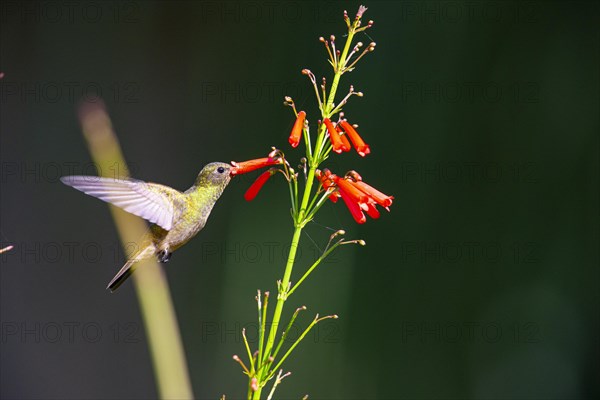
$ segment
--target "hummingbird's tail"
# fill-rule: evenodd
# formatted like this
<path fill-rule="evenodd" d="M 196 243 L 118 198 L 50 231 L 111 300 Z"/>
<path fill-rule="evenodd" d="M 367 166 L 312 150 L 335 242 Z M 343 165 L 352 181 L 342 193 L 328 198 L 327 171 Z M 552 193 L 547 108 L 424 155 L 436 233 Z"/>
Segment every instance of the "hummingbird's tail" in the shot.
<path fill-rule="evenodd" d="M 154 255 L 156 250 L 154 245 L 150 244 L 130 258 L 128 260 L 115 276 L 109 283 L 107 287 L 112 293 L 121 286 L 121 285 L 134 271 L 138 262 L 148 258 L 150 258 Z"/>

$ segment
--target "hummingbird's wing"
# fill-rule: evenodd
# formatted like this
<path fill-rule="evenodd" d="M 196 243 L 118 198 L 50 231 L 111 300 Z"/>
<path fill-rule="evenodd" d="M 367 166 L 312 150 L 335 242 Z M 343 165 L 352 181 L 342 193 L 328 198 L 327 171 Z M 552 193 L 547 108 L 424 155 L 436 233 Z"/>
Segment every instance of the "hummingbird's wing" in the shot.
<path fill-rule="evenodd" d="M 90 176 L 65 176 L 60 179 L 65 184 L 83 192 L 119 207 L 131 213 L 158 225 L 167 231 L 171 230 L 175 215 L 174 203 L 179 202 L 183 194 L 167 186 L 131 179 L 115 179 Z"/>

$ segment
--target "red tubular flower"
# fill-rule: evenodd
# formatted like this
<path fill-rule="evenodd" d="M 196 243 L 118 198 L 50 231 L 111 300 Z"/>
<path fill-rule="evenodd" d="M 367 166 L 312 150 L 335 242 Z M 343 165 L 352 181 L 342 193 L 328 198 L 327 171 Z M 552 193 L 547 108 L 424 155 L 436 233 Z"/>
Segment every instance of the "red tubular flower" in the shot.
<path fill-rule="evenodd" d="M 362 224 L 366 222 L 366 218 L 359 204 L 352 199 L 346 192 L 340 191 L 341 198 L 343 199 L 351 214 L 357 223 Z"/>
<path fill-rule="evenodd" d="M 237 163 L 237 162 L 232 161 L 231 164 L 233 167 L 231 170 L 231 175 L 235 175 L 244 174 L 268 166 L 280 164 L 284 161 L 278 157 L 266 157 L 264 158 L 255 159 Z"/>
<path fill-rule="evenodd" d="M 367 204 L 367 213 L 371 218 L 376 219 L 380 217 L 380 213 L 377 209 L 374 202 L 370 202 L 368 203 Z"/>
<path fill-rule="evenodd" d="M 329 133 L 330 139 L 333 146 L 333 151 L 337 153 L 341 153 L 344 148 L 344 144 L 339 133 L 336 129 L 331 121 L 326 117 L 323 122 L 326 126 Z"/>
<path fill-rule="evenodd" d="M 339 189 L 341 194 L 345 193 L 355 202 L 360 205 L 368 203 L 370 197 L 366 193 L 362 191 L 357 188 L 348 180 L 335 176 L 333 179 Z"/>
<path fill-rule="evenodd" d="M 389 207 L 392 203 L 393 197 L 384 194 L 367 184 L 362 182 L 362 178 L 359 173 L 353 170 L 348 172 L 344 178 L 337 177 L 328 170 L 326 168 L 324 172 L 325 177 L 333 181 L 338 188 L 339 193 L 348 207 L 355 220 L 359 223 L 363 223 L 364 213 L 365 211 L 371 218 L 376 219 L 380 217 L 380 213 L 376 206 L 380 205 L 384 207 L 389 211 Z"/>
<path fill-rule="evenodd" d="M 346 133 L 349 137 L 350 140 L 360 156 L 364 157 L 366 155 L 370 153 L 370 148 L 363 140 L 358 134 L 352 125 L 345 120 L 341 120 L 340 124 L 342 128 Z"/>
<path fill-rule="evenodd" d="M 327 169 L 326 169 L 322 172 L 319 170 L 316 171 L 316 175 L 318 180 L 320 181 L 324 189 L 326 190 L 335 185 L 331 177 L 333 174 Z M 334 192 L 334 193 L 330 194 L 329 198 L 332 202 L 336 203 L 340 194 L 338 192 Z"/>
<path fill-rule="evenodd" d="M 365 193 L 374 200 L 378 204 L 386 208 L 392 205 L 393 198 L 395 197 L 386 195 L 369 185 L 361 181 L 351 182 L 354 187 Z"/>
<path fill-rule="evenodd" d="M 306 114 L 304 111 L 299 111 L 297 117 L 297 118 L 294 124 L 290 135 L 288 140 L 290 144 L 293 148 L 297 147 L 300 141 L 304 127 Z"/>
<path fill-rule="evenodd" d="M 332 178 L 336 176 L 336 175 L 331 172 L 328 168 L 325 168 L 323 171 L 324 174 L 327 178 L 332 179 L 334 179 Z"/>
<path fill-rule="evenodd" d="M 371 218 L 376 219 L 380 217 L 380 213 L 376 206 L 379 204 L 388 210 L 392 203 L 393 197 L 385 195 L 362 181 L 362 178 L 358 172 L 352 170 L 348 172 L 344 178 L 339 177 L 331 172 L 328 168 L 316 171 L 316 176 L 319 181 L 326 190 L 337 186 L 337 191 L 328 197 L 334 202 L 337 202 L 338 197 L 342 198 L 357 223 L 361 224 L 366 222 L 365 212 Z"/>
<path fill-rule="evenodd" d="M 342 141 L 343 145 L 342 149 L 345 153 L 346 152 L 350 151 L 352 147 L 351 147 L 350 143 L 346 134 L 341 134 L 344 132 L 338 124 L 336 127 L 336 130 L 340 133 L 340 137 Z"/>
<path fill-rule="evenodd" d="M 245 201 L 252 201 L 256 196 L 268 179 L 277 172 L 276 169 L 269 169 L 261 174 L 252 184 L 247 190 L 244 195 Z"/>

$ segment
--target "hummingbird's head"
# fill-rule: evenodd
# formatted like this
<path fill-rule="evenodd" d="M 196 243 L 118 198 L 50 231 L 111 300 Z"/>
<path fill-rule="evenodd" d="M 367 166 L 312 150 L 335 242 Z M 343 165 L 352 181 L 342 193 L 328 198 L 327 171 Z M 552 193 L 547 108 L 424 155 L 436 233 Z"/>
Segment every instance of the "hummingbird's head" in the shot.
<path fill-rule="evenodd" d="M 231 180 L 231 170 L 232 166 L 228 164 L 219 162 L 214 162 L 206 165 L 201 171 L 198 176 L 196 180 L 196 186 L 216 186 L 220 187 L 224 189 Z"/>

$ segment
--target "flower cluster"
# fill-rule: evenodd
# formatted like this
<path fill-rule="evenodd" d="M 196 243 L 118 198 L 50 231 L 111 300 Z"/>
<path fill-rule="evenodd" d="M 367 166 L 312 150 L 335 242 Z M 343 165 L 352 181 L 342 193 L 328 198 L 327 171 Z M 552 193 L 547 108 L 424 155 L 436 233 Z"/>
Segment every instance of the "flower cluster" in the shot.
<path fill-rule="evenodd" d="M 347 152 L 351 150 L 351 142 L 359 155 L 363 157 L 370 153 L 370 148 L 356 131 L 356 125 L 353 126 L 344 119 L 340 119 L 335 125 L 329 118 L 325 118 L 322 123 L 325 125 L 327 134 L 329 138 L 333 151 L 337 153 Z M 292 147 L 297 147 L 302 136 L 306 114 L 304 111 L 299 111 L 297 118 L 288 140 Z"/>
<path fill-rule="evenodd" d="M 355 171 L 350 171 L 342 178 L 332 173 L 327 168 L 322 171 L 317 170 L 316 176 L 321 183 L 324 190 L 328 191 L 330 200 L 335 203 L 340 196 L 343 200 L 357 223 L 361 224 L 366 222 L 365 212 L 373 219 L 379 218 L 380 214 L 375 205 L 383 206 L 388 212 L 394 198 L 384 194 L 366 183 L 362 181 L 362 177 Z"/>
<path fill-rule="evenodd" d="M 326 80 L 323 76 L 319 89 L 314 73 L 304 68 L 301 73 L 308 76 L 314 88 L 322 118 L 317 123 L 318 134 L 314 147 L 310 135 L 309 122 L 305 111 L 297 111 L 293 99 L 286 96 L 284 104 L 293 108 L 296 118 L 287 140 L 292 148 L 297 148 L 304 137 L 306 145 L 306 156 L 301 167 L 307 179 L 307 163 L 309 171 L 321 182 L 321 188 L 317 193 L 329 198 L 335 203 L 340 196 L 348 208 L 355 221 L 360 224 L 366 222 L 365 213 L 372 218 L 378 218 L 380 214 L 376 206 L 383 206 L 388 212 L 394 198 L 384 194 L 364 182 L 358 173 L 351 171 L 342 178 L 325 169 L 318 169 L 320 163 L 327 159 L 331 151 L 338 154 L 350 151 L 353 147 L 362 158 L 371 153 L 370 147 L 357 132 L 357 125 L 352 125 L 344 116 L 342 108 L 353 94 L 361 98 L 364 93 L 355 91 L 352 84 L 347 95 L 336 106 L 334 99 L 341 75 L 354 69 L 359 59 L 375 49 L 376 44 L 372 42 L 360 53 L 363 43 L 359 42 L 352 46 L 352 36 L 372 26 L 373 20 L 361 28 L 361 19 L 367 7 L 361 6 L 353 22 L 344 11 L 344 19 L 349 30 L 348 38 L 342 51 L 336 48 L 335 36 L 331 35 L 329 39 L 319 38 L 324 45 L 335 73 L 328 97 Z M 236 175 L 250 172 L 263 167 L 272 167 L 267 171 L 261 174 L 245 193 L 245 200 L 252 201 L 270 177 L 280 170 L 290 185 L 293 210 L 298 212 L 297 173 L 292 169 L 281 151 L 274 148 L 268 157 L 238 163 L 232 162 L 232 174 Z M 315 200 L 310 203 L 319 207 L 324 202 Z M 333 122 L 331 117 L 336 114 L 340 114 L 337 122 Z M 282 170 L 273 166 L 283 166 Z M 300 216 L 296 215 L 297 221 Z"/>

